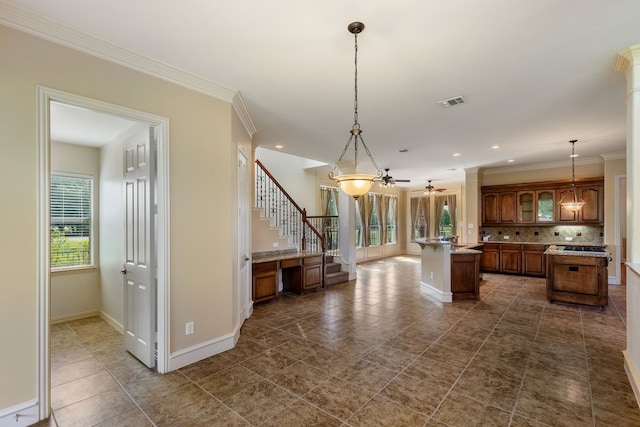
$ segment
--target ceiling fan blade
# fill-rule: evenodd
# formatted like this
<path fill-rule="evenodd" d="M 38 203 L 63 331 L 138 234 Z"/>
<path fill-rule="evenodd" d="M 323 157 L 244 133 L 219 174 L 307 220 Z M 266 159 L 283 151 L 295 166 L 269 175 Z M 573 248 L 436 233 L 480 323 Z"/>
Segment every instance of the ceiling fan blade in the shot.
<path fill-rule="evenodd" d="M 411 182 L 410 180 L 406 179 L 394 179 L 395 182 Z"/>

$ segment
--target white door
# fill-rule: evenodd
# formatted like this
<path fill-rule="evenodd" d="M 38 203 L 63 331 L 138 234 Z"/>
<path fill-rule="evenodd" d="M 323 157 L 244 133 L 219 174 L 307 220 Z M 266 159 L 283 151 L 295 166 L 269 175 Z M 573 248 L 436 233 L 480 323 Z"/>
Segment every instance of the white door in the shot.
<path fill-rule="evenodd" d="M 153 128 L 147 128 L 139 134 L 125 140 L 124 154 L 125 220 L 125 266 L 123 272 L 125 278 L 124 307 L 124 348 L 150 368 L 155 366 L 156 325 L 156 285 L 154 240 L 155 232 L 154 222 L 155 212 L 154 182 L 155 178 L 155 144 Z"/>
<path fill-rule="evenodd" d="M 239 280 L 238 284 L 239 288 L 239 323 L 241 324 L 249 315 L 249 305 L 251 300 L 250 285 L 251 266 L 250 261 L 250 257 L 249 228 L 250 228 L 248 203 L 249 203 L 248 183 L 249 177 L 246 155 L 240 150 L 238 150 L 238 238 L 239 272 L 238 276 Z"/>

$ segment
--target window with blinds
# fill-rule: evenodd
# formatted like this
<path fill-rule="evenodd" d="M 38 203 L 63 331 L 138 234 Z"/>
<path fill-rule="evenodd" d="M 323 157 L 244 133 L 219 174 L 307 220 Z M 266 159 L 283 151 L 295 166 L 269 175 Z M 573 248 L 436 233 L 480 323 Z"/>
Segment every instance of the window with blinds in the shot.
<path fill-rule="evenodd" d="M 50 221 L 51 225 L 51 268 L 63 268 L 84 267 L 93 265 L 92 253 L 93 215 L 93 177 L 84 175 L 52 174 L 51 181 Z"/>

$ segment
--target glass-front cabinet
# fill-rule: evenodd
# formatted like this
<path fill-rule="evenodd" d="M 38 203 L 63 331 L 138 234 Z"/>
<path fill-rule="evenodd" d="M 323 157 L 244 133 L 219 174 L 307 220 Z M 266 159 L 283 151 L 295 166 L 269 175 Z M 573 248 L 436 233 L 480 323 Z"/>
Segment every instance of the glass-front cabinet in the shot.
<path fill-rule="evenodd" d="M 518 204 L 518 213 L 517 222 L 522 224 L 547 223 L 553 223 L 555 220 L 555 195 L 553 190 L 533 190 L 529 191 L 520 191 L 517 196 Z"/>
<path fill-rule="evenodd" d="M 518 223 L 535 223 L 535 192 L 531 191 L 523 191 L 518 193 Z"/>
<path fill-rule="evenodd" d="M 555 202 L 555 197 L 554 190 L 540 190 L 536 192 L 537 214 L 536 218 L 536 222 L 541 223 L 555 223 L 555 216 L 554 214 L 556 209 Z"/>

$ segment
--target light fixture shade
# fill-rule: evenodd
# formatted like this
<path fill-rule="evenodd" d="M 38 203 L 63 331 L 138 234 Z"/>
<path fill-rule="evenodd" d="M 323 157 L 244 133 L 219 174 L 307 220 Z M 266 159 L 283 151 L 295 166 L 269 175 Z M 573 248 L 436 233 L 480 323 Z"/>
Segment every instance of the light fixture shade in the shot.
<path fill-rule="evenodd" d="M 578 211 L 584 206 L 585 202 L 583 201 L 573 201 L 569 202 L 565 202 L 561 204 L 563 208 L 573 212 L 577 212 Z"/>
<path fill-rule="evenodd" d="M 343 192 L 352 197 L 356 198 L 365 194 L 370 190 L 374 183 L 374 180 L 379 176 L 371 174 L 347 174 L 345 175 L 339 175 L 332 178 L 338 183 Z"/>

